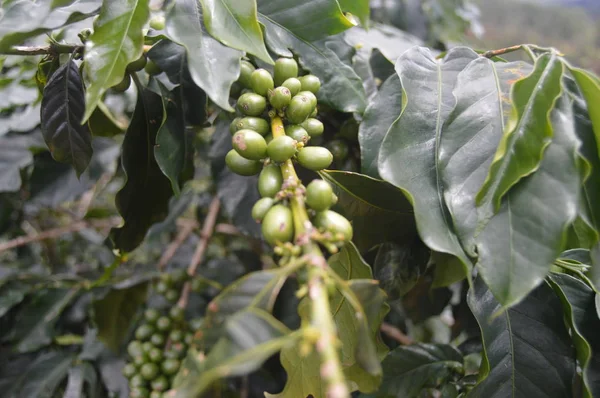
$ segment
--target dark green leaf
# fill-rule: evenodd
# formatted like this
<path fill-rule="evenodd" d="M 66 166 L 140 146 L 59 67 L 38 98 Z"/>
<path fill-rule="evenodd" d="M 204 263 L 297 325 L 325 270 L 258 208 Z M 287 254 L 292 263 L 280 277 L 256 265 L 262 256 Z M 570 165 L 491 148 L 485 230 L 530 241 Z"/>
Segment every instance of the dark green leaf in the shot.
<path fill-rule="evenodd" d="M 122 152 L 122 164 L 127 177 L 126 183 L 116 196 L 117 207 L 124 220 L 124 226 L 111 230 L 111 237 L 117 249 L 127 252 L 133 250 L 140 244 L 151 225 L 164 219 L 168 213 L 168 205 L 172 192 L 171 186 L 168 180 L 161 171 L 154 156 L 154 147 L 156 143 L 156 136 L 161 123 L 163 114 L 161 97 L 147 89 L 138 86 L 138 98 L 134 114 L 125 136 Z"/>
<path fill-rule="evenodd" d="M 103 102 L 99 102 L 97 107 L 93 112 L 88 120 L 87 124 L 93 136 L 106 137 L 112 137 L 124 133 L 127 127 L 122 121 L 115 118 L 115 117 Z"/>
<path fill-rule="evenodd" d="M 21 353 L 34 351 L 51 343 L 55 333 L 54 327 L 63 310 L 68 306 L 78 293 L 78 288 L 72 289 L 48 289 L 38 291 L 31 295 L 30 299 L 16 315 L 14 324 L 12 325 L 11 338 L 14 342 L 15 350 Z"/>
<path fill-rule="evenodd" d="M 513 107 L 503 135 L 484 183 L 477 195 L 477 203 L 479 207 L 483 207 L 484 217 L 488 217 L 497 212 L 501 204 L 501 200 L 517 182 L 534 172 L 538 168 L 546 150 L 552 139 L 553 129 L 550 119 L 550 114 L 556 102 L 562 91 L 561 81 L 563 72 L 563 65 L 559 57 L 555 54 L 543 54 L 535 63 L 533 72 L 525 78 L 515 83 L 511 96 Z"/>
<path fill-rule="evenodd" d="M 348 12 L 357 17 L 365 28 L 369 28 L 370 9 L 369 4 L 369 0 L 339 0 L 340 5 L 343 11 Z"/>
<path fill-rule="evenodd" d="M 254 55 L 266 62 L 272 64 L 273 61 L 268 53 L 263 40 L 263 34 L 257 18 L 257 6 L 255 0 L 250 1 L 222 0 L 200 0 L 203 8 L 204 21 L 206 28 L 211 35 L 227 46 L 241 50 Z"/>
<path fill-rule="evenodd" d="M 600 82 L 596 76 L 585 70 L 577 68 L 569 68 L 573 76 L 577 83 L 579 89 L 583 95 L 586 101 L 590 119 L 592 123 L 593 129 L 595 135 L 598 153 L 600 153 Z"/>
<path fill-rule="evenodd" d="M 199 396 L 215 381 L 221 378 L 245 375 L 259 368 L 263 362 L 286 346 L 294 343 L 301 335 L 297 333 L 293 334 L 282 324 L 266 312 L 256 309 L 249 309 L 236 314 L 228 319 L 223 336 L 206 357 L 202 354 L 190 350 L 186 359 L 174 381 L 171 393 L 174 398 L 186 398 Z"/>
<path fill-rule="evenodd" d="M 497 299 L 506 307 L 518 302 L 543 280 L 554 261 L 562 251 L 567 229 L 577 216 L 581 178 L 580 164 L 577 152 L 579 142 L 575 133 L 572 108 L 569 100 L 563 96 L 557 103 L 552 115 L 553 140 L 547 149 L 537 171 L 520 182 L 507 194 L 499 212 L 491 218 L 485 227 L 476 238 L 477 250 L 479 256 L 478 267 L 482 276 Z"/>
<path fill-rule="evenodd" d="M 384 360 L 382 364 L 384 371 L 384 377 L 379 392 L 396 397 L 418 397 L 423 388 L 434 388 L 458 377 L 463 370 L 463 357 L 457 349 L 449 345 L 416 344 L 409 346 L 399 347 L 390 352 Z"/>
<path fill-rule="evenodd" d="M 176 0 L 168 13 L 166 31 L 170 39 L 184 46 L 187 52 L 188 68 L 193 81 L 206 92 L 209 97 L 220 107 L 228 111 L 234 111 L 229 104 L 229 93 L 231 86 L 238 78 L 240 71 L 240 61 L 242 52 L 225 46 L 206 33 L 202 20 L 202 16 L 196 0 Z"/>
<path fill-rule="evenodd" d="M 24 300 L 26 295 L 32 290 L 32 287 L 15 281 L 16 282 L 9 281 L 9 282 L 0 286 L 0 318 L 4 316 L 9 310 L 20 303 Z"/>
<path fill-rule="evenodd" d="M 408 318 L 415 324 L 420 324 L 424 322 L 428 319 L 434 316 L 440 315 L 448 305 L 452 297 L 452 292 L 447 287 L 437 287 L 433 285 L 436 281 L 431 274 L 427 273 L 417 281 L 416 285 L 402 297 L 401 304 Z"/>
<path fill-rule="evenodd" d="M 80 0 L 68 6 L 53 9 L 48 1 L 39 2 L 25 1 L 16 1 L 9 4 L 3 11 L 3 15 L 0 21 L 0 50 L 6 50 L 12 46 L 23 42 L 28 39 L 89 17 L 95 14 L 100 6 L 96 0 Z"/>
<path fill-rule="evenodd" d="M 438 159 L 440 148 L 440 139 L 443 123 L 450 114 L 454 101 L 452 91 L 458 74 L 473 60 L 477 58 L 477 54 L 469 49 L 459 47 L 451 50 L 442 62 L 438 62 L 428 49 L 416 47 L 403 54 L 397 62 L 396 67 L 404 92 L 402 115 L 392 124 L 381 145 L 378 167 L 380 175 L 387 181 L 404 190 L 410 197 L 414 207 L 417 226 L 421 238 L 425 244 L 433 250 L 454 255 L 462 261 L 465 275 L 468 275 L 472 266 L 471 261 L 464 252 L 456 235 L 444 201 Z"/>
<path fill-rule="evenodd" d="M 564 325 L 561 305 L 559 300 L 547 284 L 543 284 L 533 291 L 521 303 L 506 311 L 479 277 L 468 295 L 468 303 L 480 326 L 485 350 L 484 357 L 479 377 L 481 381 L 468 395 L 473 398 L 540 397 L 571 397 L 571 386 L 576 366 L 570 337 Z"/>
<path fill-rule="evenodd" d="M 157 163 L 165 176 L 170 180 L 173 191 L 177 197 L 180 193 L 180 179 L 185 165 L 186 147 L 189 145 L 186 140 L 183 108 L 181 102 L 177 99 L 180 98 L 181 87 L 175 87 L 171 93 L 160 81 L 158 84 L 162 93 L 163 108 L 164 116 L 163 122 L 157 133 L 154 154 Z"/>
<path fill-rule="evenodd" d="M 390 127 L 400 115 L 402 106 L 402 88 L 398 75 L 393 73 L 381 86 L 379 91 L 369 104 L 364 114 L 362 123 L 359 128 L 359 141 L 361 149 L 361 167 L 363 173 L 375 178 L 379 178 L 378 163 L 380 147 L 382 142 Z"/>
<path fill-rule="evenodd" d="M 404 296 L 409 291 L 413 288 L 419 279 L 425 272 L 430 256 L 430 251 L 418 238 L 415 242 L 411 242 L 401 245 L 393 243 L 383 243 L 379 248 L 373 266 L 373 272 L 375 277 L 379 282 L 383 290 L 387 293 L 391 300 Z"/>
<path fill-rule="evenodd" d="M 83 83 L 80 76 L 79 69 L 73 60 L 69 60 L 55 71 L 48 81 L 44 89 L 41 107 L 41 125 L 43 136 L 54 159 L 59 162 L 72 164 L 79 177 L 88 166 L 92 156 L 91 135 L 87 125 L 80 123 L 85 110 L 84 106 L 85 98 Z"/>
<path fill-rule="evenodd" d="M 444 197 L 454 223 L 458 235 L 467 252 L 475 257 L 474 240 L 477 228 L 482 226 L 488 219 L 479 219 L 475 202 L 476 196 L 486 178 L 492 160 L 505 129 L 505 123 L 511 111 L 510 92 L 513 83 L 531 72 L 531 67 L 523 62 L 505 63 L 496 63 L 482 57 L 469 64 L 458 76 L 454 94 L 456 98 L 456 106 L 444 124 L 441 137 L 439 161 L 442 181 L 445 190 Z"/>
<path fill-rule="evenodd" d="M 577 352 L 577 358 L 582 369 L 584 384 L 584 397 L 589 398 L 600 395 L 600 336 L 597 332 L 600 328 L 600 320 L 597 315 L 595 302 L 596 294 L 587 284 L 575 278 L 565 274 L 557 274 L 553 273 L 548 278 L 550 285 L 561 300 L 567 322 L 572 332 L 573 339 Z"/>
<path fill-rule="evenodd" d="M 150 16 L 148 0 L 105 0 L 102 5 L 99 18 L 94 24 L 94 32 L 86 43 L 84 59 L 85 70 L 90 82 L 86 92 L 86 109 L 83 121 L 87 120 L 91 115 L 107 89 L 119 83 L 124 77 L 127 65 L 136 60 L 142 55 L 144 42 L 143 29 Z"/>
<path fill-rule="evenodd" d="M 126 336 L 129 332 L 135 318 L 134 316 L 141 306 L 146 300 L 148 287 L 148 283 L 142 283 L 120 289 L 114 289 L 101 299 L 93 303 L 94 323 L 98 330 L 98 338 L 107 346 L 116 352 L 122 345 Z"/>

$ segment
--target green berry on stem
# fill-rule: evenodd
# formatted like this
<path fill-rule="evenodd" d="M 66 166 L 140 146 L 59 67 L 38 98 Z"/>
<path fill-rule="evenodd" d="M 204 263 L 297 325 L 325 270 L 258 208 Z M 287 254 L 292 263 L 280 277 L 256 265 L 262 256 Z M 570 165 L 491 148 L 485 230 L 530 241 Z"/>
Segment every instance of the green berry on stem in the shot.
<path fill-rule="evenodd" d="M 152 363 L 146 363 L 141 367 L 140 372 L 141 375 L 144 379 L 149 381 L 154 379 L 159 373 L 159 368 L 156 364 Z"/>
<path fill-rule="evenodd" d="M 277 110 L 280 110 L 288 106 L 291 100 L 292 96 L 290 90 L 286 87 L 278 87 L 273 90 L 269 91 L 268 95 L 271 106 Z"/>
<path fill-rule="evenodd" d="M 316 94 L 320 88 L 321 87 L 321 83 L 319 78 L 311 74 L 300 77 L 299 79 L 302 85 L 302 90 L 305 91 L 309 91 Z"/>
<path fill-rule="evenodd" d="M 317 171 L 324 169 L 330 166 L 333 160 L 333 156 L 330 151 L 323 147 L 314 146 L 316 147 L 310 147 L 305 147 L 300 150 L 297 156 L 298 163 L 304 167 L 310 170 Z"/>
<path fill-rule="evenodd" d="M 249 116 L 258 116 L 262 114 L 266 108 L 267 103 L 265 97 L 262 96 L 255 93 L 245 93 L 240 96 L 237 103 L 237 107 L 244 115 Z"/>
<path fill-rule="evenodd" d="M 161 375 L 151 382 L 151 386 L 154 391 L 161 392 L 165 391 L 170 388 L 169 387 L 169 382 L 167 378 L 163 375 Z"/>
<path fill-rule="evenodd" d="M 154 362 L 158 362 L 162 360 L 163 358 L 163 352 L 161 349 L 154 347 L 148 352 L 148 357 L 150 361 Z"/>
<path fill-rule="evenodd" d="M 269 197 L 263 197 L 256 202 L 253 207 L 251 213 L 254 220 L 260 223 L 264 218 L 266 214 L 269 210 L 273 206 L 275 202 L 273 198 Z"/>
<path fill-rule="evenodd" d="M 134 388 L 138 387 L 142 387 L 146 385 L 146 381 L 145 380 L 141 374 L 137 373 L 137 374 L 130 378 L 129 383 L 130 387 L 134 387 Z"/>
<path fill-rule="evenodd" d="M 310 111 L 312 112 L 317 105 L 318 100 L 314 94 L 315 93 L 313 93 L 309 91 L 303 90 L 304 91 L 300 91 L 296 96 L 303 96 L 309 99 L 313 107 L 313 110 Z"/>
<path fill-rule="evenodd" d="M 185 310 L 179 306 L 175 306 L 170 308 L 169 312 L 169 316 L 172 321 L 176 322 L 180 322 L 184 320 L 185 316 Z"/>
<path fill-rule="evenodd" d="M 152 391 L 149 396 L 149 398 L 164 398 L 163 395 L 163 393 L 158 391 Z"/>
<path fill-rule="evenodd" d="M 164 332 L 170 330 L 172 326 L 172 322 L 171 319 L 165 316 L 161 316 L 157 321 L 156 323 L 156 327 L 159 331 Z"/>
<path fill-rule="evenodd" d="M 137 373 L 137 369 L 135 365 L 132 363 L 128 363 L 123 367 L 122 372 L 122 374 L 128 379 L 130 379 Z"/>
<path fill-rule="evenodd" d="M 143 354 L 143 349 L 142 342 L 141 342 L 137 340 L 133 340 L 128 344 L 127 349 L 128 354 L 133 358 L 134 357 L 142 356 Z"/>
<path fill-rule="evenodd" d="M 117 84 L 111 87 L 112 90 L 119 93 L 124 92 L 130 87 L 131 83 L 131 78 L 129 74 L 126 74 L 122 80 Z"/>
<path fill-rule="evenodd" d="M 263 220 L 262 225 L 262 232 L 263 236 L 268 243 L 274 246 L 279 242 L 280 243 L 290 242 L 293 237 L 294 231 L 292 219 L 292 214 L 291 209 L 283 205 L 275 205 L 268 211 Z"/>
<path fill-rule="evenodd" d="M 280 58 L 275 62 L 274 69 L 274 81 L 277 86 L 281 85 L 285 81 L 289 78 L 296 78 L 298 75 L 298 65 L 296 61 L 292 58 Z"/>
<path fill-rule="evenodd" d="M 344 217 L 338 213 L 330 210 L 327 210 L 317 213 L 313 221 L 313 223 L 318 229 L 335 234 L 341 234 L 346 242 L 351 240 L 353 235 L 353 230 L 351 225 L 349 221 Z"/>
<path fill-rule="evenodd" d="M 143 354 L 147 357 L 149 352 L 153 349 L 155 348 L 151 342 L 149 341 L 147 341 L 142 344 Z"/>
<path fill-rule="evenodd" d="M 157 30 L 161 30 L 165 28 L 165 17 L 163 16 L 154 16 L 150 21 L 150 27 L 153 29 Z"/>
<path fill-rule="evenodd" d="M 289 125 L 285 127 L 285 131 L 286 135 L 292 138 L 298 142 L 303 142 L 301 143 L 305 144 L 308 142 L 310 138 L 309 134 L 306 129 L 305 130 L 302 126 L 293 124 L 294 125 Z"/>
<path fill-rule="evenodd" d="M 171 303 L 173 303 L 177 301 L 179 297 L 179 291 L 176 289 L 169 289 L 165 294 L 164 296 L 167 301 Z"/>
<path fill-rule="evenodd" d="M 166 283 L 164 281 L 160 281 L 156 283 L 155 289 L 157 293 L 163 295 L 169 290 L 170 286 Z"/>
<path fill-rule="evenodd" d="M 229 130 L 232 135 L 237 131 L 238 131 L 237 125 L 242 118 L 240 117 L 235 117 L 230 124 L 229 129 Z"/>
<path fill-rule="evenodd" d="M 147 62 L 144 68 L 145 71 L 150 75 L 156 75 L 161 73 L 162 71 L 158 66 L 158 65 L 151 60 L 147 60 Z"/>
<path fill-rule="evenodd" d="M 144 341 L 149 340 L 152 335 L 154 332 L 154 328 L 152 325 L 148 324 L 142 324 L 137 328 L 135 332 L 135 336 L 137 340 Z"/>
<path fill-rule="evenodd" d="M 289 89 L 292 96 L 292 97 L 299 93 L 301 90 L 301 84 L 300 80 L 294 77 L 293 78 L 289 78 L 284 81 L 284 82 L 280 85 Z"/>
<path fill-rule="evenodd" d="M 323 123 L 319 120 L 314 118 L 307 118 L 301 125 L 306 131 L 307 132 L 309 136 L 314 137 L 322 135 L 324 131 L 324 127 Z"/>
<path fill-rule="evenodd" d="M 149 308 L 144 311 L 144 318 L 148 323 L 153 324 L 157 321 L 156 320 L 160 317 L 160 312 L 157 310 L 153 308 Z"/>
<path fill-rule="evenodd" d="M 145 355 L 141 355 L 133 358 L 133 364 L 138 368 L 139 368 L 144 364 L 147 362 L 147 358 Z"/>
<path fill-rule="evenodd" d="M 251 74 L 250 81 L 250 85 L 253 91 L 257 94 L 261 96 L 266 97 L 269 91 L 274 89 L 274 81 L 272 76 L 267 70 L 263 69 L 257 69 Z"/>
<path fill-rule="evenodd" d="M 254 71 L 255 71 L 255 67 L 249 62 L 244 60 L 241 61 L 241 66 L 240 75 L 238 79 L 238 81 L 243 87 L 247 88 L 251 88 L 251 76 Z"/>
<path fill-rule="evenodd" d="M 233 134 L 238 131 L 243 129 L 247 129 L 252 130 L 258 133 L 263 136 L 264 136 L 270 132 L 270 126 L 268 121 L 260 117 L 254 117 L 248 116 L 250 117 L 245 117 L 241 119 L 235 119 L 237 120 L 234 131 L 231 133 Z"/>
<path fill-rule="evenodd" d="M 287 107 L 285 113 L 287 119 L 290 123 L 295 124 L 300 124 L 306 120 L 312 112 L 315 106 L 313 105 L 312 100 L 309 96 L 305 95 L 297 94 L 291 99 L 290 103 Z"/>
<path fill-rule="evenodd" d="M 161 367 L 162 372 L 166 375 L 168 376 L 176 374 L 178 372 L 180 365 L 180 361 L 176 359 L 166 359 L 166 360 L 162 362 Z"/>
<path fill-rule="evenodd" d="M 147 388 L 143 387 L 139 386 L 141 387 L 135 387 L 130 390 L 130 393 L 129 398 L 148 398 L 150 393 L 149 392 Z"/>
<path fill-rule="evenodd" d="M 267 154 L 269 158 L 273 161 L 278 162 L 283 162 L 288 160 L 295 154 L 297 150 L 296 146 L 297 142 L 293 138 L 286 136 L 282 136 L 275 138 L 268 144 L 267 149 Z"/>
<path fill-rule="evenodd" d="M 253 160 L 259 160 L 267 157 L 267 145 L 263 136 L 252 130 L 244 129 L 236 132 L 232 138 L 232 146 L 240 155 L 246 159 Z"/>
<path fill-rule="evenodd" d="M 184 335 L 182 331 L 178 329 L 174 329 L 176 330 L 172 330 L 169 334 L 169 340 L 170 340 L 175 343 L 178 343 L 183 341 Z"/>
<path fill-rule="evenodd" d="M 151 336 L 150 341 L 154 346 L 159 347 L 163 347 L 165 343 L 165 339 L 163 335 L 158 333 L 156 333 Z"/>
<path fill-rule="evenodd" d="M 333 191 L 330 184 L 322 180 L 314 180 L 310 183 L 309 183 L 306 189 L 306 204 L 311 208 L 316 211 L 323 211 L 328 209 L 332 205 L 333 199 Z"/>
<path fill-rule="evenodd" d="M 280 167 L 273 164 L 271 164 L 264 167 L 259 176 L 258 183 L 258 188 L 259 192 L 262 197 L 269 197 L 273 198 L 280 191 L 283 182 L 283 178 Z"/>
<path fill-rule="evenodd" d="M 227 153 L 225 160 L 227 165 L 230 170 L 237 174 L 244 176 L 250 176 L 258 174 L 262 168 L 263 164 L 259 161 L 246 159 L 239 154 L 234 148 Z"/>
<path fill-rule="evenodd" d="M 127 65 L 126 70 L 129 72 L 136 72 L 142 70 L 146 66 L 147 62 L 146 56 L 142 55 L 141 57 Z"/>

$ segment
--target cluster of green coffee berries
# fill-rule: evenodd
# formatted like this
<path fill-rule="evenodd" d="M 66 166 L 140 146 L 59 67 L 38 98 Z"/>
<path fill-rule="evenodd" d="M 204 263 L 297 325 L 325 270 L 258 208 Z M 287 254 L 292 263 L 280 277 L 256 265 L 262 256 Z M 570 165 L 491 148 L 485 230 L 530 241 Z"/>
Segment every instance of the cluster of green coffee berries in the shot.
<path fill-rule="evenodd" d="M 327 148 L 307 145 L 311 138 L 322 135 L 324 131 L 324 124 L 317 119 L 317 93 L 321 85 L 319 78 L 313 75 L 298 76 L 298 65 L 293 58 L 280 58 L 275 63 L 273 75 L 265 69 L 256 69 L 249 61 L 242 61 L 240 77 L 238 83 L 245 88 L 237 102 L 237 108 L 241 115 L 233 120 L 230 126 L 233 148 L 226 156 L 226 163 L 233 172 L 246 176 L 259 174 L 258 189 L 262 198 L 253 206 L 252 215 L 255 220 L 262 223 L 262 233 L 267 242 L 282 249 L 289 246 L 294 236 L 292 212 L 286 201 L 294 195 L 305 195 L 305 202 L 311 210 L 312 222 L 316 229 L 313 237 L 331 248 L 352 238 L 352 225 L 341 215 L 328 209 L 338 201 L 329 184 L 321 180 L 312 181 L 306 188 L 295 179 L 284 180 L 280 165 L 291 160 L 310 170 L 317 171 L 330 167 L 334 157 Z M 284 123 L 285 135 L 278 135 L 274 139 L 269 119 L 279 116 Z"/>
<path fill-rule="evenodd" d="M 176 305 L 166 309 L 148 308 L 144 311 L 143 318 L 134 333 L 135 338 L 128 344 L 127 351 L 130 361 L 123 367 L 123 374 L 129 379 L 130 398 L 165 398 L 164 392 L 170 389 L 173 379 L 179 370 L 182 359 L 186 356 L 188 348 L 193 342 L 193 330 L 199 326 L 185 321 L 185 310 Z M 171 274 L 163 274 L 155 286 L 155 291 L 161 294 L 169 302 L 177 301 L 180 289 L 187 278 L 187 274 L 182 270 Z"/>

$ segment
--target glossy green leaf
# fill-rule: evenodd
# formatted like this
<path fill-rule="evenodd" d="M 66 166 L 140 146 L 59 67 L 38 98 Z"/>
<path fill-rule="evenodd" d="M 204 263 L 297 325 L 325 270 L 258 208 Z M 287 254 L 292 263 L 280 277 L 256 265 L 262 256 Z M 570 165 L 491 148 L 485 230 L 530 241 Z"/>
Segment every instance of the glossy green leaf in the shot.
<path fill-rule="evenodd" d="M 268 53 L 264 43 L 262 30 L 257 19 L 257 6 L 255 0 L 248 1 L 228 0 L 200 0 L 203 8 L 204 21 L 206 28 L 211 35 L 227 46 L 252 54 L 264 61 L 273 65 L 273 61 Z"/>
<path fill-rule="evenodd" d="M 415 344 L 410 346 L 401 346 L 391 351 L 383 361 L 384 377 L 378 393 L 396 397 L 418 397 L 423 388 L 433 388 L 459 377 L 463 371 L 463 355 L 454 347 L 449 345 Z"/>
<path fill-rule="evenodd" d="M 55 71 L 49 79 L 44 89 L 41 107 L 41 123 L 42 133 L 52 156 L 56 161 L 71 164 L 79 177 L 88 166 L 92 156 L 92 137 L 87 125 L 80 123 L 85 110 L 84 104 L 85 100 L 84 87 L 80 76 L 79 69 L 74 61 L 70 60 Z"/>
<path fill-rule="evenodd" d="M 368 28 L 369 26 L 370 13 L 369 0 L 338 0 L 341 7 L 344 12 L 348 12 L 357 17 L 360 21 L 363 27 Z"/>
<path fill-rule="evenodd" d="M 379 172 L 382 178 L 405 191 L 414 206 L 416 222 L 420 237 L 427 246 L 436 251 L 451 254 L 459 258 L 463 263 L 465 275 L 469 274 L 472 264 L 463 250 L 457 237 L 444 201 L 438 157 L 440 149 L 440 139 L 443 123 L 449 115 L 454 104 L 452 92 L 458 74 L 473 60 L 477 58 L 477 54 L 471 50 L 459 47 L 451 50 L 442 61 L 436 61 L 428 49 L 416 47 L 402 54 L 395 66 L 403 88 L 403 104 L 402 115 L 393 123 L 382 142 L 378 163 Z"/>
<path fill-rule="evenodd" d="M 135 285 L 117 289 L 111 289 L 106 296 L 99 300 L 93 302 L 93 321 L 98 330 L 98 338 L 108 347 L 117 353 L 124 342 L 129 333 L 137 312 L 147 299 L 148 283 L 141 283 Z"/>
<path fill-rule="evenodd" d="M 164 117 L 156 137 L 156 144 L 154 148 L 154 155 L 157 163 L 164 175 L 170 180 L 173 191 L 177 197 L 180 193 L 180 178 L 184 168 L 187 142 L 186 137 L 183 107 L 179 100 L 182 87 L 175 87 L 171 93 L 162 83 L 158 82 L 162 96 Z"/>
<path fill-rule="evenodd" d="M 83 120 L 87 121 L 101 99 L 104 92 L 109 88 L 119 83 L 124 77 L 127 65 L 136 60 L 142 55 L 144 42 L 143 29 L 150 16 L 148 0 L 108 0 L 103 2 L 99 18 L 94 24 L 94 32 L 85 44 L 84 62 L 86 74 L 90 82 L 86 92 L 86 110 Z"/>
<path fill-rule="evenodd" d="M 596 294 L 587 284 L 569 275 L 552 273 L 547 279 L 561 301 L 567 322 L 571 330 L 579 364 L 581 366 L 584 384 L 583 389 L 583 397 L 589 398 L 600 395 L 600 335 L 596 332 L 600 327 L 600 320 L 597 315 L 595 302 Z"/>
<path fill-rule="evenodd" d="M 186 48 L 189 72 L 194 82 L 205 91 L 208 96 L 220 107 L 228 111 L 234 111 L 229 104 L 229 93 L 231 86 L 238 78 L 240 71 L 240 60 L 243 52 L 225 46 L 206 33 L 198 5 L 196 0 L 175 0 L 168 12 L 166 30 L 170 39 Z"/>
<path fill-rule="evenodd" d="M 558 298 L 547 284 L 542 284 L 515 307 L 499 313 L 503 308 L 479 277 L 467 297 L 468 303 L 480 326 L 485 351 L 479 378 L 481 382 L 470 392 L 469 397 L 478 398 L 534 397 L 541 396 L 548 397 L 571 396 L 572 380 L 575 375 L 576 365 L 570 337 L 565 327 L 561 305 Z"/>
<path fill-rule="evenodd" d="M 363 116 L 363 120 L 360 125 L 358 138 L 361 150 L 361 164 L 362 172 L 370 177 L 379 178 L 378 163 L 379 155 L 381 144 L 390 127 L 400 115 L 402 108 L 402 88 L 398 75 L 393 73 L 381 86 L 379 91 L 371 101 L 367 107 Z"/>
<path fill-rule="evenodd" d="M 269 48 L 278 55 L 290 57 L 297 53 L 301 67 L 320 78 L 321 82 L 321 87 L 318 93 L 319 102 L 329 105 L 338 110 L 346 112 L 363 112 L 366 106 L 366 95 L 360 79 L 350 65 L 345 64 L 330 47 L 334 42 L 338 45 L 345 45 L 339 37 L 324 38 L 328 35 L 338 33 L 348 28 L 350 24 L 340 11 L 336 0 L 311 0 L 300 3 L 289 0 L 276 2 L 268 0 L 260 0 L 258 4 L 259 8 L 259 19 L 266 29 L 266 41 Z"/>
<path fill-rule="evenodd" d="M 478 269 L 498 301 L 505 306 L 510 306 L 520 301 L 536 286 L 542 282 L 554 261 L 563 250 L 567 229 L 577 216 L 580 199 L 579 190 L 581 183 L 581 175 L 578 153 L 579 142 L 574 129 L 573 112 L 569 100 L 564 97 L 559 100 L 551 116 L 554 136 L 537 171 L 520 182 L 507 194 L 498 213 L 492 217 L 476 238 L 477 251 L 479 256 Z"/>
<path fill-rule="evenodd" d="M 249 309 L 238 313 L 229 318 L 226 324 L 223 336 L 207 355 L 190 350 L 187 357 L 173 383 L 173 388 L 168 394 L 174 398 L 186 398 L 200 396 L 215 381 L 222 378 L 245 375 L 259 368 L 263 362 L 286 346 L 291 345 L 301 336 L 297 333 L 293 334 L 281 323 L 266 312 L 256 309 Z"/>
<path fill-rule="evenodd" d="M 514 82 L 530 73 L 531 67 L 524 62 L 504 63 L 496 63 L 482 57 L 469 64 L 458 76 L 454 94 L 456 98 L 456 105 L 443 126 L 441 136 L 439 158 L 440 175 L 444 189 L 444 198 L 461 242 L 471 256 L 475 256 L 474 240 L 477 230 L 488 220 L 479 218 L 475 201 L 476 196 L 486 178 L 495 153 L 502 137 L 506 122 L 511 112 L 510 90 Z"/>
<path fill-rule="evenodd" d="M 116 248 L 122 251 L 128 252 L 134 249 L 140 244 L 151 225 L 164 219 L 168 212 L 168 206 L 169 200 L 173 193 L 170 182 L 161 171 L 154 156 L 154 149 L 156 142 L 156 136 L 162 120 L 163 114 L 161 97 L 147 89 L 138 86 L 138 98 L 135 111 L 124 139 L 122 151 L 122 165 L 127 177 L 126 183 L 116 196 L 116 205 L 125 222 L 122 227 L 112 229 L 110 236 Z"/>
<path fill-rule="evenodd" d="M 500 206 L 502 197 L 518 182 L 538 169 L 545 152 L 552 139 L 553 131 L 549 115 L 562 91 L 561 81 L 564 67 L 559 57 L 555 54 L 543 54 L 535 63 L 533 72 L 525 78 L 515 83 L 511 96 L 513 107 L 510 117 L 506 124 L 504 134 L 499 144 L 485 181 L 477 195 L 477 203 L 487 217 L 497 212 Z"/>
<path fill-rule="evenodd" d="M 99 6 L 98 2 L 94 0 L 79 0 L 70 5 L 53 9 L 50 2 L 16 1 L 9 4 L 3 10 L 2 20 L 0 18 L 0 50 L 4 51 L 14 45 L 20 44 L 28 39 L 90 17 L 97 13 Z"/>
<path fill-rule="evenodd" d="M 116 118 L 104 103 L 100 101 L 88 120 L 87 124 L 93 136 L 106 137 L 112 137 L 124 133 L 128 126 L 123 121 Z"/>
<path fill-rule="evenodd" d="M 16 351 L 21 353 L 34 351 L 39 349 L 52 343 L 55 332 L 54 327 L 63 310 L 68 306 L 78 293 L 78 288 L 72 289 L 43 289 L 31 295 L 30 300 L 27 305 L 22 307 L 16 315 L 15 321 L 12 327 L 11 338 L 14 342 L 14 346 Z"/>
<path fill-rule="evenodd" d="M 597 145 L 597 150 L 600 154 L 600 82 L 596 76 L 585 70 L 577 68 L 569 68 L 569 69 L 577 83 L 579 89 L 585 98 L 589 114 L 590 119 L 592 123 Z"/>

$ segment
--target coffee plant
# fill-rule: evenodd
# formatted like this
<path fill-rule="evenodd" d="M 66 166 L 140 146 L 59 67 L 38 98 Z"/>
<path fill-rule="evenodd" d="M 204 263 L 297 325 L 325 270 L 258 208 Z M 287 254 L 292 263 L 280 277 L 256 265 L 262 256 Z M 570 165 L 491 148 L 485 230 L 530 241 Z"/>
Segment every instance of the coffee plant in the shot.
<path fill-rule="evenodd" d="M 600 78 L 571 64 L 559 50 L 527 44 L 482 51 L 444 43 L 477 23 L 473 7 L 464 1 L 422 3 L 428 32 L 417 37 L 388 24 L 383 7 L 370 8 L 369 0 L 53 0 L 8 0 L 0 8 L 0 398 L 205 397 L 338 398 L 443 397 L 600 397 Z M 507 62 L 504 54 L 522 52 L 530 61 Z"/>

